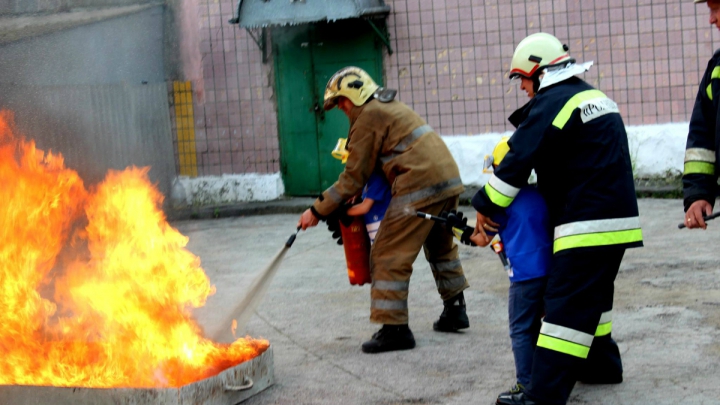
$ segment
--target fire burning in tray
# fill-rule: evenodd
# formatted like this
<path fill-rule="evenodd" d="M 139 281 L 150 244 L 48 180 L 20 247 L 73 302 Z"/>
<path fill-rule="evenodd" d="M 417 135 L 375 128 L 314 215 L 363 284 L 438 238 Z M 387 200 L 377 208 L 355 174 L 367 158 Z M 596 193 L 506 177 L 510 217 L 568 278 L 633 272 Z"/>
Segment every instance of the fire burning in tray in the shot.
<path fill-rule="evenodd" d="M 87 190 L 76 171 L 64 167 L 63 156 L 36 149 L 35 144 L 13 134 L 12 114 L 0 111 L 0 332 L 0 384 L 102 387 L 178 387 L 210 376 L 261 354 L 270 345 L 266 340 L 240 339 L 229 345 L 216 343 L 203 337 L 201 329 L 191 317 L 191 309 L 202 306 L 214 289 L 200 265 L 200 259 L 184 248 L 189 240 L 168 224 L 160 208 L 163 197 L 149 182 L 146 169 L 130 168 L 124 171 L 110 171 L 102 183 Z"/>

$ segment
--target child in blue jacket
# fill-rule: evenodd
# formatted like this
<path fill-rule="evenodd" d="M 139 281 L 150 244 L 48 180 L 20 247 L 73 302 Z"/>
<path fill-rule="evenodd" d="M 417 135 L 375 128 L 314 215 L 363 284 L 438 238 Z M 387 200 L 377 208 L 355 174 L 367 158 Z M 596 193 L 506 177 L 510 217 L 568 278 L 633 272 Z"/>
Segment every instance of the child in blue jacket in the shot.
<path fill-rule="evenodd" d="M 509 314 L 509 326 L 516 371 L 516 384 L 511 388 L 510 393 L 521 392 L 530 382 L 534 352 L 541 325 L 541 319 L 544 315 L 543 298 L 548 276 L 552 254 L 552 238 L 548 212 L 545 201 L 533 185 L 527 185 L 521 189 L 511 205 L 505 209 L 504 213 L 495 216 L 491 219 L 499 224 L 498 232 L 510 264 L 508 275 L 510 280 L 508 310 Z M 498 166 L 509 149 L 508 142 L 509 137 L 504 137 L 495 147 L 491 158 L 487 158 L 485 163 L 486 169 Z"/>
<path fill-rule="evenodd" d="M 366 227 L 371 244 L 373 244 L 381 222 L 390 203 L 392 197 L 391 192 L 391 188 L 384 174 L 380 171 L 376 171 L 371 174 L 361 194 L 362 202 L 354 205 L 347 210 L 347 215 L 352 216 L 363 216 Z M 344 164 L 346 163 L 348 154 L 346 147 L 347 140 L 341 137 L 331 155 L 340 160 Z"/>
<path fill-rule="evenodd" d="M 382 172 L 373 172 L 362 192 L 362 202 L 351 207 L 347 210 L 347 215 L 352 216 L 356 216 L 363 215 L 363 217 L 371 244 L 374 243 L 375 237 L 392 197 L 390 185 Z"/>

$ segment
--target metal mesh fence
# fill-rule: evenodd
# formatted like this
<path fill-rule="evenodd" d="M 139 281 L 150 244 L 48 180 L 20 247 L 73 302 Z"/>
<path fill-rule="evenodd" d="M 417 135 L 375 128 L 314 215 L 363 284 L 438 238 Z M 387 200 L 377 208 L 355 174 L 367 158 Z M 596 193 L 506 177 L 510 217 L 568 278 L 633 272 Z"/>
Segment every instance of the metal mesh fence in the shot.
<path fill-rule="evenodd" d="M 595 61 L 594 65 L 583 78 L 617 101 L 627 125 L 632 125 L 687 121 L 696 95 L 700 77 L 717 44 L 712 33 L 715 28 L 709 26 L 707 6 L 689 1 L 656 1 L 586 0 L 552 1 L 542 0 L 506 3 L 498 1 L 440 0 L 429 2 L 413 0 L 395 0 L 391 2 L 393 12 L 389 19 L 389 29 L 397 52 L 386 59 L 388 84 L 399 88 L 401 99 L 410 104 L 443 135 L 473 134 L 511 130 L 506 116 L 528 100 L 517 84 L 506 79 L 511 57 L 518 42 L 530 33 L 551 32 L 570 47 L 570 54 L 580 62 Z"/>

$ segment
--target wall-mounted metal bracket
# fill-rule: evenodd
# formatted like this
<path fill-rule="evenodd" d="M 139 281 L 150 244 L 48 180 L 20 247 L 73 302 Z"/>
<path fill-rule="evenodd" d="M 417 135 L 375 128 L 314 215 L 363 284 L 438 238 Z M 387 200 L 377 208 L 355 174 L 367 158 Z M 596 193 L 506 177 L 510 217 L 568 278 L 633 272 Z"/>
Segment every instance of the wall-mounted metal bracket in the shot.
<path fill-rule="evenodd" d="M 264 27 L 255 30 L 255 34 L 250 28 L 246 29 L 248 33 L 254 41 L 258 46 L 262 53 L 262 63 L 265 64 L 268 62 L 267 45 L 267 29 Z"/>
<path fill-rule="evenodd" d="M 261 28 L 254 28 L 256 29 L 246 28 L 248 33 L 253 40 L 258 46 L 262 53 L 262 63 L 265 64 L 268 62 L 267 41 L 267 30 L 265 26 Z M 237 11 L 236 16 L 227 21 L 231 24 L 239 24 L 240 20 L 240 9 L 242 4 L 242 0 L 238 0 Z"/>
<path fill-rule="evenodd" d="M 389 34 L 388 36 L 387 30 L 380 30 L 374 22 L 369 18 L 364 18 L 373 29 L 383 43 L 384 43 L 388 50 L 388 54 L 391 55 L 393 54 L 393 50 L 390 43 L 389 38 Z"/>

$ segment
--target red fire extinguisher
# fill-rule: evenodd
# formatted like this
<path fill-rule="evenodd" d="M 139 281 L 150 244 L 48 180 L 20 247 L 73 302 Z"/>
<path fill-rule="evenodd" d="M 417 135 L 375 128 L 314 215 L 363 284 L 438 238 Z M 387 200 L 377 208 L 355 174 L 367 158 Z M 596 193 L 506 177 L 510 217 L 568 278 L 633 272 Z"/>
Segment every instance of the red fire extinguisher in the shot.
<path fill-rule="evenodd" d="M 341 219 L 340 223 L 340 227 L 347 267 L 347 270 L 350 284 L 355 285 L 361 285 L 371 282 L 369 263 L 370 247 L 370 243 L 364 222 L 361 216 L 355 216 L 349 225 L 345 225 Z"/>

